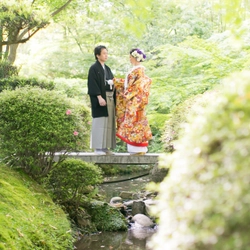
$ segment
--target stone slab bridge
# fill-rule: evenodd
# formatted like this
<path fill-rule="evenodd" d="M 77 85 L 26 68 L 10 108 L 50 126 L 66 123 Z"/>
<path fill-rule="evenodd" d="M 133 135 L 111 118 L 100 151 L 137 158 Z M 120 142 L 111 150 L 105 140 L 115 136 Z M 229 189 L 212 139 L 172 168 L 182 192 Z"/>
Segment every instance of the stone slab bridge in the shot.
<path fill-rule="evenodd" d="M 58 161 L 60 156 L 65 155 L 70 158 L 74 158 L 83 160 L 83 161 L 95 163 L 100 164 L 111 164 L 132 165 L 146 165 L 157 164 L 160 156 L 162 154 L 158 153 L 148 153 L 144 155 L 131 155 L 128 153 L 116 153 L 113 155 L 98 155 L 94 153 L 90 152 L 68 152 L 67 154 L 58 152 L 55 155 L 54 161 Z"/>

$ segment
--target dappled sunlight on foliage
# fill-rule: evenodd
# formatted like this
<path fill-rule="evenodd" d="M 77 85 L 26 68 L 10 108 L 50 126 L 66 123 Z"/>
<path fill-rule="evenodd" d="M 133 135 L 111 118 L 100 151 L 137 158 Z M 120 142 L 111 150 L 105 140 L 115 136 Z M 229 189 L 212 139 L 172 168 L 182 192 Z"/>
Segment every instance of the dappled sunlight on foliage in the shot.
<path fill-rule="evenodd" d="M 239 53 L 227 49 L 226 51 L 219 45 L 224 41 L 219 41 L 219 44 L 214 38 L 213 42 L 193 37 L 189 37 L 187 40 L 175 46 L 169 45 L 162 45 L 151 52 L 153 55 L 147 66 L 150 77 L 152 77 L 153 81 L 149 106 L 149 112 L 154 110 L 160 113 L 167 113 L 171 112 L 172 108 L 189 98 L 195 95 L 204 93 L 206 91 L 213 88 L 215 85 L 220 84 L 222 78 L 228 76 L 231 72 L 246 68 L 246 61 L 248 61 L 249 53 L 248 47 Z"/>

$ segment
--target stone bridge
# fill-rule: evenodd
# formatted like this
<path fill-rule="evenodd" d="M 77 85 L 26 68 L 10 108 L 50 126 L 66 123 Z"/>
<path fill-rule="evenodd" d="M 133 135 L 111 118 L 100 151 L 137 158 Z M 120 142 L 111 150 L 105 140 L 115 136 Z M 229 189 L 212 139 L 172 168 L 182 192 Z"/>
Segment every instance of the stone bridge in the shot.
<path fill-rule="evenodd" d="M 88 152 L 68 152 L 70 153 L 66 153 L 67 157 L 80 159 L 84 161 L 89 162 L 100 164 L 108 164 L 139 165 L 149 165 L 158 163 L 158 159 L 161 154 L 157 153 L 148 153 L 144 155 L 131 155 L 128 153 L 116 153 L 113 155 L 98 155 L 94 153 Z M 56 153 L 55 156 L 55 161 L 58 161 L 59 157 L 65 153 Z"/>
<path fill-rule="evenodd" d="M 108 164 L 131 165 L 153 165 L 153 169 L 150 172 L 151 180 L 155 182 L 161 182 L 167 174 L 168 173 L 168 169 L 159 169 L 158 167 L 159 157 L 164 154 L 160 153 L 148 153 L 144 155 L 131 155 L 128 153 L 116 153 L 113 155 L 96 155 L 95 153 L 87 152 L 68 152 L 66 155 L 71 158 L 81 159 L 81 160 L 98 164 Z M 54 161 L 58 161 L 60 156 L 64 155 L 66 153 L 58 152 L 55 155 Z"/>

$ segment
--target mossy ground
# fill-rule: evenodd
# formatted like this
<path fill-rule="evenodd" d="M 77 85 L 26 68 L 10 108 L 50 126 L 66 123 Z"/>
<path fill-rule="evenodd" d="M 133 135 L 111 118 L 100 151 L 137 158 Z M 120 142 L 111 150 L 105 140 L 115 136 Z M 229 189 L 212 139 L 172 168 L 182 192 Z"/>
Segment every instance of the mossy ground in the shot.
<path fill-rule="evenodd" d="M 73 249 L 73 238 L 70 223 L 65 214 L 58 206 L 54 204 L 52 200 L 40 186 L 26 175 L 6 167 L 7 166 L 0 165 L 0 250 L 45 249 L 51 250 L 62 249 Z"/>

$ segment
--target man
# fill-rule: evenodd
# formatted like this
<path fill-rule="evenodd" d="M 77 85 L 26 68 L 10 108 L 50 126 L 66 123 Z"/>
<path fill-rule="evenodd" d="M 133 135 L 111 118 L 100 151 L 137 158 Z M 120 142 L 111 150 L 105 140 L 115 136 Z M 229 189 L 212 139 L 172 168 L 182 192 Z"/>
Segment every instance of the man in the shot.
<path fill-rule="evenodd" d="M 104 155 L 107 154 L 113 154 L 109 149 L 114 149 L 116 145 L 116 141 L 115 112 L 115 97 L 113 81 L 113 75 L 109 67 L 105 63 L 108 58 L 108 52 L 106 47 L 102 45 L 95 47 L 94 52 L 96 62 L 90 67 L 88 75 L 88 94 L 89 94 L 91 103 L 92 121 L 91 137 L 90 148 L 94 149 L 96 154 Z"/>

